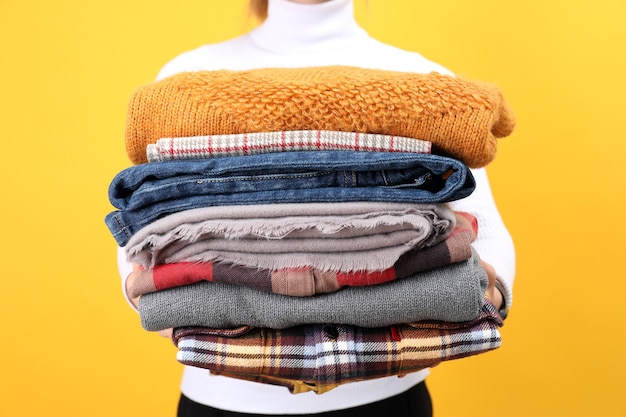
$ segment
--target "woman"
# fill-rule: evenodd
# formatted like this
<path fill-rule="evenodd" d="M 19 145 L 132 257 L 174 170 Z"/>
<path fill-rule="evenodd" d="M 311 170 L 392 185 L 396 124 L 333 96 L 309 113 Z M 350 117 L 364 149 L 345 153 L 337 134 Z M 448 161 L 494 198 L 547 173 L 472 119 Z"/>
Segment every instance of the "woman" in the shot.
<path fill-rule="evenodd" d="M 379 69 L 422 73 L 435 72 L 452 75 L 450 71 L 414 52 L 404 51 L 373 39 L 354 20 L 353 0 L 276 0 L 262 1 L 251 0 L 250 9 L 264 20 L 259 27 L 244 35 L 218 44 L 206 45 L 180 55 L 165 65 L 158 74 L 159 79 L 184 71 L 229 69 L 240 70 L 267 67 L 302 67 L 332 65 L 347 65 Z M 432 416 L 431 400 L 424 381 L 428 373 L 428 369 L 401 377 L 390 377 L 342 385 L 322 395 L 311 392 L 293 395 L 286 388 L 211 375 L 203 369 L 186 366 L 181 385 L 182 393 L 179 408 L 179 416 L 206 416 L 255 414 L 274 415 L 294 414 L 301 415 L 348 416 L 379 412 L 396 416 Z M 512 240 L 501 219 L 494 202 L 485 169 L 473 169 L 477 185 L 476 190 L 468 198 L 452 203 L 453 210 L 466 211 L 476 216 L 480 227 L 479 237 L 473 245 L 483 260 L 491 281 L 489 292 L 496 305 L 510 306 L 512 298 L 511 292 L 514 276 L 515 258 Z M 121 277 L 127 277 L 130 268 L 121 255 L 120 260 Z M 493 286 L 497 272 L 499 286 L 497 291 Z"/>

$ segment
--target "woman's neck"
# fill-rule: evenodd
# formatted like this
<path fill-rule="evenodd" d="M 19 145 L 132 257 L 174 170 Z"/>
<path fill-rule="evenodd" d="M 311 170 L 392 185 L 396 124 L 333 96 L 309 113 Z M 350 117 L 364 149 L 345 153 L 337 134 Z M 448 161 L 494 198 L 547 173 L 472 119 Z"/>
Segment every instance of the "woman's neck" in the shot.
<path fill-rule="evenodd" d="M 267 19 L 257 28 L 251 32 L 251 38 L 259 47 L 279 53 L 297 53 L 318 52 L 346 47 L 354 44 L 367 35 L 354 19 L 354 9 L 352 0 L 332 0 L 316 4 L 305 4 L 297 3 L 287 0 L 269 0 Z"/>

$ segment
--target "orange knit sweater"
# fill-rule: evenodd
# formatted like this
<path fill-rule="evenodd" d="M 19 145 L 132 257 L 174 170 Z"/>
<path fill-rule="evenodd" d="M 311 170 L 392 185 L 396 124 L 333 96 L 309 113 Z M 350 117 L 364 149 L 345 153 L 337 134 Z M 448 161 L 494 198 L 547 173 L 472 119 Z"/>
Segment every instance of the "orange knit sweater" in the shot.
<path fill-rule="evenodd" d="M 146 147 L 161 138 L 290 130 L 332 130 L 412 137 L 433 142 L 434 152 L 454 157 L 473 168 L 487 165 L 495 156 L 498 138 L 505 137 L 513 131 L 515 121 L 499 90 L 493 85 L 469 81 L 436 73 L 424 74 L 368 69 L 344 66 L 297 68 L 272 68 L 243 71 L 220 70 L 180 73 L 138 88 L 130 100 L 126 130 L 126 150 L 134 164 L 147 162 Z"/>

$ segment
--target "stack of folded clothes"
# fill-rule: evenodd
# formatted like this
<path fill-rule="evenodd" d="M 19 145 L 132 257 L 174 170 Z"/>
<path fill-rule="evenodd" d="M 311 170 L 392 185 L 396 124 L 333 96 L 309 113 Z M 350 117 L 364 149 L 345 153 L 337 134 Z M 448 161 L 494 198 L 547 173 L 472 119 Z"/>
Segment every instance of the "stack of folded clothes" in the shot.
<path fill-rule="evenodd" d="M 137 89 L 130 102 L 126 136 L 127 153 L 134 165 L 120 172 L 111 183 L 108 196 L 116 210 L 106 216 L 106 225 L 131 262 L 139 265 L 128 295 L 141 296 L 138 309 L 143 327 L 150 332 L 172 328 L 179 362 L 207 369 L 216 374 L 286 386 L 295 393 L 311 390 L 322 393 L 346 382 L 410 373 L 450 360 L 486 352 L 500 346 L 501 317 L 485 295 L 488 280 L 471 245 L 479 231 L 474 216 L 452 210 L 447 203 L 470 195 L 475 187 L 470 168 L 486 166 L 495 156 L 497 139 L 510 134 L 515 122 L 499 91 L 493 86 L 436 74 L 417 74 L 340 66 L 240 71 L 204 71 L 178 74 Z"/>

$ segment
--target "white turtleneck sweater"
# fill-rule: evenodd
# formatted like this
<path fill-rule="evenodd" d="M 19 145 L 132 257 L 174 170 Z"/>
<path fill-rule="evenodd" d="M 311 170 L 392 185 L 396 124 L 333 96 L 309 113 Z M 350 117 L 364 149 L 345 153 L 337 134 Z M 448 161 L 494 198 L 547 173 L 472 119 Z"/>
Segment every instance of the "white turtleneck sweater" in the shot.
<path fill-rule="evenodd" d="M 283 0 L 269 0 L 268 17 L 259 27 L 244 35 L 221 43 L 203 46 L 180 55 L 165 65 L 159 73 L 157 79 L 185 71 L 212 70 L 224 69 L 241 70 L 265 67 L 295 67 L 337 65 L 347 65 L 378 69 L 425 73 L 434 71 L 451 75 L 449 70 L 424 58 L 418 53 L 405 51 L 372 39 L 354 20 L 353 0 L 332 0 L 318 4 L 301 4 Z M 221 409 L 239 412 L 262 414 L 293 414 L 314 413 L 353 407 L 387 398 L 405 391 L 426 377 L 429 370 L 418 372 L 401 378 L 391 377 L 342 385 L 322 395 L 311 392 L 293 395 L 286 388 L 211 375 L 205 369 L 185 367 L 181 387 L 182 392 L 194 401 Z M 512 240 L 501 219 L 494 202 L 485 170 L 476 168 L 473 172 L 477 185 L 476 190 L 466 199 L 452 203 L 453 209 L 472 213 L 477 217 L 480 231 L 474 246 L 484 260 L 492 264 L 505 287 L 507 303 L 511 305 L 515 263 L 515 256 Z M 131 270 L 120 249 L 118 259 L 123 282 Z"/>

